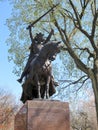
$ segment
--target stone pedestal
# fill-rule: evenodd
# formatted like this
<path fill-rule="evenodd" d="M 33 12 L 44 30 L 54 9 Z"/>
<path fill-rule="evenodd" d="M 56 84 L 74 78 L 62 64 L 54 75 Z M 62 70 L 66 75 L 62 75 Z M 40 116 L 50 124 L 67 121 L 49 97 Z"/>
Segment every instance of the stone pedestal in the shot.
<path fill-rule="evenodd" d="M 70 130 L 69 112 L 69 107 L 68 103 L 64 102 L 49 100 L 35 100 L 31 101 L 27 101 L 20 110 L 15 117 L 15 125 L 14 130 Z"/>

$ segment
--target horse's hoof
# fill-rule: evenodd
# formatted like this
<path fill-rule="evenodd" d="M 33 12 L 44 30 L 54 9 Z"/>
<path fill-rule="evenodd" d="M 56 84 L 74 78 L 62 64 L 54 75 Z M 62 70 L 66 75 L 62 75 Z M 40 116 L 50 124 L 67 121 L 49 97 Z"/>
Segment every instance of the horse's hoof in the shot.
<path fill-rule="evenodd" d="M 42 99 L 41 96 L 38 95 L 37 99 L 38 97 L 38 99 Z"/>
<path fill-rule="evenodd" d="M 46 99 L 49 99 L 49 95 L 46 95 Z"/>
<path fill-rule="evenodd" d="M 42 96 L 38 97 L 38 99 L 43 99 L 40 97 Z"/>

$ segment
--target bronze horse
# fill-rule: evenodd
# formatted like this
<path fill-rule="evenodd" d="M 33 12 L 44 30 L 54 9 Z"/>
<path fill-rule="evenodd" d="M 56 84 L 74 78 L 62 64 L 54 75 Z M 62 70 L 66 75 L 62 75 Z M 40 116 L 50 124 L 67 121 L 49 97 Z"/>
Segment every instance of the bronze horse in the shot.
<path fill-rule="evenodd" d="M 28 99 L 29 100 L 30 98 L 30 100 L 34 98 L 44 98 L 48 99 L 50 95 L 51 96 L 52 95 L 51 92 L 52 90 L 52 93 L 55 93 L 54 90 L 55 89 L 50 87 L 54 85 L 50 85 L 52 84 L 52 71 L 51 62 L 50 64 L 49 60 L 54 60 L 56 56 L 56 54 L 60 52 L 60 48 L 61 46 L 60 42 L 48 42 L 50 43 L 45 44 L 43 48 L 42 48 L 37 56 L 31 61 L 30 66 L 30 71 L 26 80 L 24 84 L 23 85 L 23 92 L 21 100 L 24 102 Z M 23 99 L 24 97 L 25 94 L 27 96 L 26 99 Z M 32 86 L 32 90 L 31 88 Z M 33 97 L 32 96 L 33 94 Z"/>

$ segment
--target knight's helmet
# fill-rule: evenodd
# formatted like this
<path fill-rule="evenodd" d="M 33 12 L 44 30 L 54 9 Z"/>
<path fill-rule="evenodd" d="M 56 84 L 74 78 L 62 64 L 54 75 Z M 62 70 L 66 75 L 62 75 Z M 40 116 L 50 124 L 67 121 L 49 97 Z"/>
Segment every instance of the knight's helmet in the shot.
<path fill-rule="evenodd" d="M 37 41 L 38 44 L 45 41 L 45 40 L 43 36 L 45 35 L 43 34 L 40 32 L 41 33 L 36 33 L 36 35 L 34 39 L 36 41 Z"/>

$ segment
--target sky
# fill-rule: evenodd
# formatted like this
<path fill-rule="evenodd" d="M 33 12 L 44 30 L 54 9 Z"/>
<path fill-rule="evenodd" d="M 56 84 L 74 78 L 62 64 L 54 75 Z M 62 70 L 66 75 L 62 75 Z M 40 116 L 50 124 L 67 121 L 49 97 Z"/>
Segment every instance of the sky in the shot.
<path fill-rule="evenodd" d="M 17 81 L 18 77 L 14 76 L 16 75 L 12 73 L 14 64 L 8 61 L 8 47 L 6 43 L 7 38 L 8 38 L 10 33 L 7 26 L 5 25 L 6 21 L 6 19 L 10 17 L 11 15 L 12 7 L 9 3 L 8 0 L 2 0 L 4 1 L 0 2 L 0 61 L 1 59 L 0 64 L 0 90 L 4 89 L 5 90 L 6 90 L 12 94 L 16 96 L 14 97 L 18 98 L 16 99 L 20 98 L 22 89 L 21 90 L 21 86 Z"/>

